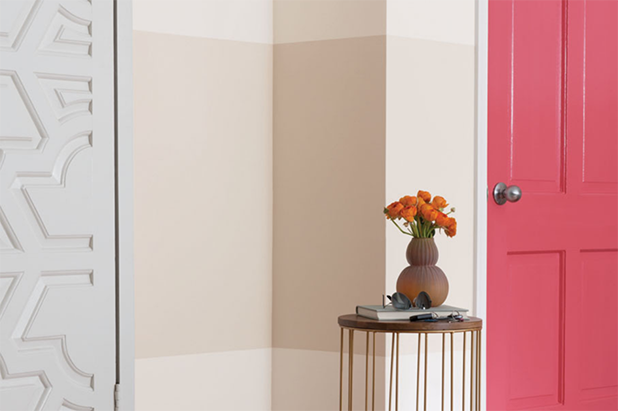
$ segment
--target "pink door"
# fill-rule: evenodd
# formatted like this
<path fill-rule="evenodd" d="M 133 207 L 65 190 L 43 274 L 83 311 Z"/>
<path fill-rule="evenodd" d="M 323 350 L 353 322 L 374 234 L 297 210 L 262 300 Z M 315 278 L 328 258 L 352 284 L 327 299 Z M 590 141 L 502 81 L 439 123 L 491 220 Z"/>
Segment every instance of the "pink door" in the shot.
<path fill-rule="evenodd" d="M 534 408 L 546 410 L 618 410 L 618 304 L 618 160 L 618 0 L 489 0 L 488 211 L 487 403 L 490 410 L 516 410 Z M 521 201 L 497 205 L 491 191 L 498 182 L 521 187 Z M 516 190 L 511 190 L 511 200 L 516 198 Z"/>

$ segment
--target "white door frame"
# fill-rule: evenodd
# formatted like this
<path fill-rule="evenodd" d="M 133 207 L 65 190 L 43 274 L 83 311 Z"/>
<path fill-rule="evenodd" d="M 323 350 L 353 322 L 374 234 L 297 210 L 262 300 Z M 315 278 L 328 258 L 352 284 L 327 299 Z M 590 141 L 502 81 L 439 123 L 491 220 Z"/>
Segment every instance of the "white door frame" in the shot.
<path fill-rule="evenodd" d="M 118 377 L 122 410 L 134 410 L 134 370 L 135 348 L 134 296 L 133 245 L 133 78 L 132 55 L 132 0 L 114 0 L 115 8 L 116 97 L 116 157 L 117 177 L 116 184 L 117 206 L 116 213 L 117 233 L 117 325 L 118 343 L 117 347 Z"/>
<path fill-rule="evenodd" d="M 481 382 L 483 398 L 486 398 L 486 342 L 487 330 L 490 325 L 487 321 L 487 204 L 488 200 L 487 173 L 487 117 L 488 75 L 488 0 L 476 0 L 476 62 L 475 81 L 476 85 L 475 92 L 476 108 L 475 129 L 476 133 L 475 162 L 476 166 L 475 173 L 475 257 L 474 261 L 475 267 L 475 314 L 484 320 L 484 331 L 482 335 L 482 365 L 483 369 Z M 486 409 L 486 401 L 482 401 L 482 409 Z"/>

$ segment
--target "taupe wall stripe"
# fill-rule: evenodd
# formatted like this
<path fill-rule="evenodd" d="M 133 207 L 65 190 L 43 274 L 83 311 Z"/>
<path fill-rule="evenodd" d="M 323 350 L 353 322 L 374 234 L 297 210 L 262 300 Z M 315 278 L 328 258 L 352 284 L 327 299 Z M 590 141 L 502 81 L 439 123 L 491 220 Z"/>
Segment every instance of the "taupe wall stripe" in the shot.
<path fill-rule="evenodd" d="M 380 298 L 384 282 L 384 224 L 381 212 L 384 203 L 385 143 L 385 52 L 385 36 L 275 45 L 274 142 L 274 210 L 273 347 L 334 351 L 339 349 L 336 315 L 351 310 L 358 301 L 371 301 Z"/>
<path fill-rule="evenodd" d="M 382 291 L 394 292 L 396 277 L 406 264 L 404 255 L 407 239 L 386 226 L 380 211 L 386 202 L 420 188 L 430 189 L 447 197 L 457 206 L 460 231 L 455 240 L 440 238 L 441 266 L 448 272 L 451 283 L 450 303 L 470 307 L 473 302 L 472 286 L 474 142 L 473 138 L 474 80 L 474 50 L 472 46 L 391 36 L 377 36 L 275 45 L 274 146 L 275 209 L 274 218 L 273 386 L 272 407 L 277 410 L 334 409 L 337 404 L 334 388 L 338 386 L 336 364 L 339 339 L 336 317 L 363 303 L 379 303 Z M 384 398 L 384 374 L 378 373 L 378 398 Z M 324 395 L 307 397 L 303 393 L 308 386 L 317 388 Z M 289 222 L 298 214 L 305 215 L 303 229 Z M 310 306 L 300 315 L 291 306 L 303 307 L 304 302 Z M 355 347 L 358 353 L 365 351 L 361 340 Z M 300 206 L 290 206 L 293 198 Z"/>

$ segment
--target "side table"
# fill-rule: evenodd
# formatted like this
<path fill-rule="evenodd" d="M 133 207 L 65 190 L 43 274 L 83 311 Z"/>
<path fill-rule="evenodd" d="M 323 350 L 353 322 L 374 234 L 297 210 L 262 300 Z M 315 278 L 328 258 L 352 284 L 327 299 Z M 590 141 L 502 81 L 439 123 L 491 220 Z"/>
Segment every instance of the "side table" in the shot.
<path fill-rule="evenodd" d="M 453 411 L 455 406 L 453 395 L 454 371 L 454 334 L 463 333 L 462 397 L 456 409 L 481 410 L 481 343 L 482 319 L 472 317 L 462 322 L 453 321 L 421 322 L 399 321 L 378 321 L 352 314 L 338 317 L 338 323 L 341 329 L 339 410 L 343 411 L 344 353 L 344 331 L 348 329 L 348 382 L 347 405 L 348 410 L 352 411 L 353 395 L 354 335 L 356 331 L 366 334 L 365 355 L 365 410 L 368 410 L 370 341 L 370 337 L 373 343 L 372 358 L 372 398 L 371 409 L 375 410 L 375 349 L 376 333 L 390 334 L 392 339 L 391 348 L 388 410 L 390 411 L 393 403 L 396 411 L 399 405 L 399 346 L 400 334 L 418 334 L 416 385 L 416 410 L 419 411 L 420 387 L 420 379 L 424 379 L 422 410 L 427 410 L 428 334 L 441 334 L 442 359 L 441 364 L 441 398 L 431 405 L 430 410 L 445 409 L 445 406 Z M 450 352 L 450 404 L 445 404 L 445 367 L 447 350 Z M 421 378 L 421 360 L 424 361 L 424 372 Z M 469 333 L 469 355 L 466 355 L 468 335 Z M 424 339 L 424 350 L 421 354 L 421 347 Z M 470 397 L 466 398 L 467 386 Z M 467 366 L 466 357 L 470 358 Z M 393 386 L 395 393 L 393 402 Z M 395 374 L 393 383 L 393 369 Z"/>

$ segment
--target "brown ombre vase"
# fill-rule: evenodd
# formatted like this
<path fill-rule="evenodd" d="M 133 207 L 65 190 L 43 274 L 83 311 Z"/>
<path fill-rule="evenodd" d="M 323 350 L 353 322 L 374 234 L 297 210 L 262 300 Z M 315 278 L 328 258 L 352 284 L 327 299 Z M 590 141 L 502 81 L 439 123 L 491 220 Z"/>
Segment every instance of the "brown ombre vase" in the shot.
<path fill-rule="evenodd" d="M 407 247 L 406 256 L 407 260 L 410 265 L 403 270 L 398 278 L 396 287 L 397 291 L 404 294 L 412 301 L 416 298 L 421 291 L 425 291 L 430 297 L 432 301 L 432 307 L 436 307 L 442 305 L 447 297 L 449 289 L 448 281 L 443 271 L 436 265 L 439 255 L 438 249 L 433 238 L 413 238 Z"/>

